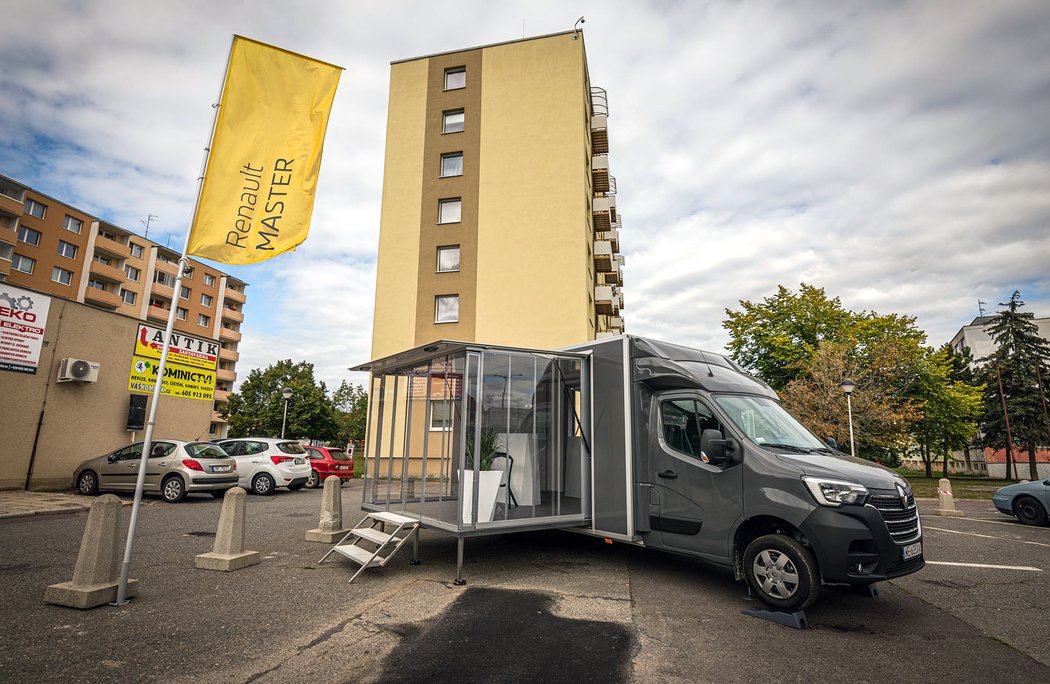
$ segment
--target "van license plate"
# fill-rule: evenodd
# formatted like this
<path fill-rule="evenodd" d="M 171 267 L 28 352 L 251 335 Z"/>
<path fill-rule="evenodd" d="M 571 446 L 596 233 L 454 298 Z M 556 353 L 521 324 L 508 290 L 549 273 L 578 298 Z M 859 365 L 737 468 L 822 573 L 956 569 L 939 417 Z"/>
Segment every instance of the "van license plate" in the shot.
<path fill-rule="evenodd" d="M 907 560 L 922 555 L 922 546 L 921 542 L 917 542 L 902 548 L 902 559 Z"/>
<path fill-rule="evenodd" d="M 212 466 L 212 472 L 229 472 L 231 468 L 229 465 L 224 465 L 220 466 Z"/>
<path fill-rule="evenodd" d="M 305 464 L 305 459 L 301 458 L 295 458 L 294 460 L 294 464 L 297 465 L 301 465 Z"/>

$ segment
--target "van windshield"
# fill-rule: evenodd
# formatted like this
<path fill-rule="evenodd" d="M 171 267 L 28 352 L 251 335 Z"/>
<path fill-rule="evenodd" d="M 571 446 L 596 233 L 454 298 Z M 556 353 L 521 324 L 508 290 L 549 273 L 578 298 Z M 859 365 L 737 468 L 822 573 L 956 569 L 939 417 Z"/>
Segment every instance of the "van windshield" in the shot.
<path fill-rule="evenodd" d="M 809 450 L 821 450 L 827 448 L 777 402 L 765 397 L 742 395 L 715 395 L 714 399 L 727 414 L 735 425 L 758 445 L 783 446 Z"/>

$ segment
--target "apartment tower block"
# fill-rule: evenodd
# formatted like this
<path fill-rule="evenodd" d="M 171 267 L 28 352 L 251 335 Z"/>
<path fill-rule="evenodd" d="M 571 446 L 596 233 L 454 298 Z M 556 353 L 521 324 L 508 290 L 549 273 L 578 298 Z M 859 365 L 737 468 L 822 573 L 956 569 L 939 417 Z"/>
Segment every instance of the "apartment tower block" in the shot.
<path fill-rule="evenodd" d="M 582 32 L 569 32 L 393 62 L 391 70 L 372 353 L 374 359 L 442 338 L 550 349 L 622 333 L 622 277 L 615 179 L 609 174 L 607 124 L 608 110 L 605 91 L 590 85 Z"/>

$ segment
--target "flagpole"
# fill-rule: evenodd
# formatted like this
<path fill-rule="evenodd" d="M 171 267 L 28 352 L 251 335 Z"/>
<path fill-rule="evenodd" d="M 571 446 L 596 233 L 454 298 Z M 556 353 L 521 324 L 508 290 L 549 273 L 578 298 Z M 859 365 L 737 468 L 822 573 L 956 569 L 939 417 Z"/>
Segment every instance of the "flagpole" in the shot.
<path fill-rule="evenodd" d="M 213 106 L 214 112 L 211 130 L 204 152 L 197 184 L 194 206 L 178 265 L 178 270 L 173 290 L 173 300 L 170 308 L 162 343 L 162 347 L 153 394 L 153 398 L 146 427 L 130 520 L 115 602 L 110 605 L 121 606 L 128 603 L 126 595 L 131 563 L 132 550 L 142 496 L 147 465 L 151 449 L 154 429 L 170 345 L 183 279 L 188 267 L 187 253 L 193 226 L 198 212 L 203 183 L 217 124 L 218 116 L 230 64 L 234 37 L 231 41 L 226 67 L 223 72 L 222 83 L 220 87 L 218 100 Z"/>

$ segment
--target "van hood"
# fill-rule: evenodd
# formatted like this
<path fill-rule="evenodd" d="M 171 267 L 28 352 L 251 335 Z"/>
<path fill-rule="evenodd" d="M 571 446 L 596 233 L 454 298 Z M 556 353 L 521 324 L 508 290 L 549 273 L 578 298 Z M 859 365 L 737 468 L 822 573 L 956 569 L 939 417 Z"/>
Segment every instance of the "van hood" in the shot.
<path fill-rule="evenodd" d="M 893 490 L 896 483 L 902 483 L 907 491 L 911 491 L 907 481 L 889 469 L 866 460 L 843 454 L 834 454 L 812 453 L 808 454 L 778 453 L 777 459 L 801 469 L 804 475 L 815 477 L 821 477 L 860 484 L 870 489 Z"/>

